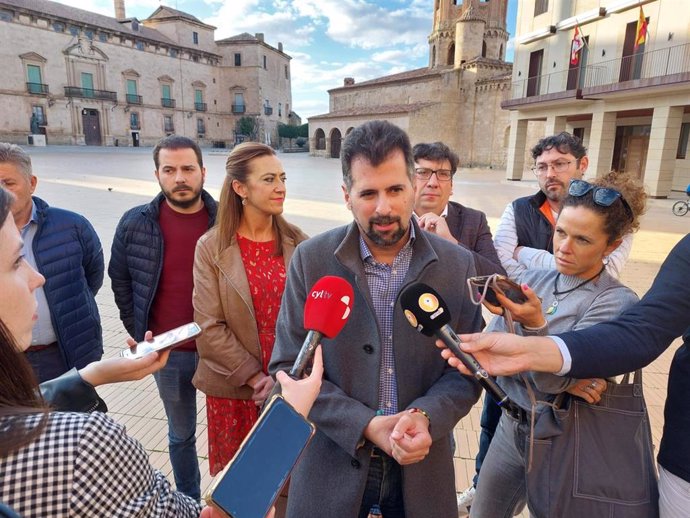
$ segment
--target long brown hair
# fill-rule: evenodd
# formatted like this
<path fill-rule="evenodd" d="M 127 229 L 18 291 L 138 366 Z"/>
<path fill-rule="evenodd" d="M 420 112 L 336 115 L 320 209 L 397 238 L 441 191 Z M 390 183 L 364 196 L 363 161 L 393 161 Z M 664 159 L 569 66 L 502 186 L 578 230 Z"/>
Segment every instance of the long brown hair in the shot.
<path fill-rule="evenodd" d="M 37 382 L 31 366 L 4 322 L 0 318 L 0 418 L 3 418 L 0 430 L 0 456 L 4 456 L 31 442 L 42 433 L 47 421 L 47 408 L 37 389 Z M 7 224 L 14 224 L 14 221 L 7 222 L 13 198 L 9 192 L 0 187 L 0 225 Z M 25 418 L 26 414 L 36 413 L 44 413 L 36 425 L 29 425 Z"/>
<path fill-rule="evenodd" d="M 276 156 L 275 151 L 269 146 L 254 142 L 247 142 L 236 146 L 229 155 L 226 162 L 226 176 L 221 191 L 219 204 L 215 227 L 218 235 L 218 255 L 230 245 L 237 232 L 243 217 L 242 199 L 233 189 L 232 184 L 234 180 L 246 185 L 251 170 L 250 165 L 252 160 L 264 156 Z M 282 252 L 282 239 L 283 235 L 296 239 L 296 233 L 281 215 L 273 216 L 273 232 L 275 236 L 275 254 L 279 256 Z"/>

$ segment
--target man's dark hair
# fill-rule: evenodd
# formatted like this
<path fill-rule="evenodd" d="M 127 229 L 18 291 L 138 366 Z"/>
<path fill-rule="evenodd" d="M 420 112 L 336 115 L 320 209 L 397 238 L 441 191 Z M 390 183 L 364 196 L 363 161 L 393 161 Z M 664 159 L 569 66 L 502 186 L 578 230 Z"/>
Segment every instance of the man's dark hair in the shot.
<path fill-rule="evenodd" d="M 202 152 L 198 144 L 191 139 L 183 136 L 175 135 L 170 135 L 159 141 L 153 151 L 153 157 L 156 170 L 159 170 L 159 154 L 162 149 L 178 150 L 179 149 L 192 149 L 196 154 L 199 167 L 203 167 Z"/>
<path fill-rule="evenodd" d="M 544 152 L 553 148 L 557 149 L 560 153 L 570 153 L 578 160 L 585 156 L 587 151 L 579 138 L 567 132 L 561 132 L 561 133 L 543 138 L 530 150 L 534 161 Z"/>
<path fill-rule="evenodd" d="M 414 146 L 412 151 L 414 160 L 416 162 L 420 159 L 424 159 L 432 161 L 439 161 L 448 160 L 450 163 L 450 167 L 452 174 L 455 174 L 459 161 L 458 155 L 454 152 L 445 144 L 442 142 L 439 141 L 431 143 L 419 143 Z"/>
<path fill-rule="evenodd" d="M 393 151 L 400 150 L 403 154 L 407 167 L 407 173 L 411 182 L 414 168 L 414 161 L 408 136 L 403 130 L 387 121 L 381 120 L 373 120 L 354 128 L 347 136 L 342 147 L 341 158 L 343 181 L 348 191 L 352 188 L 352 175 L 351 168 L 354 158 L 365 158 L 374 168 L 386 160 Z"/>

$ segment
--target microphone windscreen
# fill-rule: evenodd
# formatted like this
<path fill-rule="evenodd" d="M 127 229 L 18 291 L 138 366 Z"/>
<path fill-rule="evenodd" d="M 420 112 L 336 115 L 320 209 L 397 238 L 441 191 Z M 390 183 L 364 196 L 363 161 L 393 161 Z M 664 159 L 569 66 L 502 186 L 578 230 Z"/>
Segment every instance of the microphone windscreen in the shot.
<path fill-rule="evenodd" d="M 450 322 L 450 313 L 443 299 L 434 289 L 427 285 L 422 283 L 414 283 L 403 290 L 400 296 L 400 303 L 406 318 L 410 324 L 414 327 L 421 333 L 427 336 L 433 336 L 435 331 L 437 331 Z"/>
<path fill-rule="evenodd" d="M 315 283 L 308 294 L 304 309 L 304 329 L 312 331 L 317 331 L 327 338 L 334 338 L 343 328 L 351 312 L 354 296 L 353 288 L 349 282 L 339 276 L 324 276 Z"/>

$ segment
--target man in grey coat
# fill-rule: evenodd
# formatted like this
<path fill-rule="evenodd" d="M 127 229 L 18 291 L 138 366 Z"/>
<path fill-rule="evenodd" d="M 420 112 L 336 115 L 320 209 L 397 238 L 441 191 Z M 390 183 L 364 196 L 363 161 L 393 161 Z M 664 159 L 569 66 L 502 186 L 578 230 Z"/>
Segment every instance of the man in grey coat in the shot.
<path fill-rule="evenodd" d="M 269 369 L 273 373 L 291 368 L 307 332 L 303 329 L 303 307 L 312 284 L 327 274 L 344 277 L 354 288 L 353 311 L 338 337 L 322 340 L 325 370 L 322 390 L 309 416 L 317 426 L 317 434 L 291 476 L 287 517 L 365 518 L 373 506 L 378 506 L 386 518 L 449 518 L 457 516 L 454 470 L 450 439 L 453 428 L 478 399 L 480 390 L 474 380 L 450 371 L 435 348 L 433 339 L 422 335 L 409 325 L 398 303 L 400 290 L 417 281 L 434 287 L 448 304 L 452 326 L 458 333 L 481 329 L 481 312 L 466 296 L 465 280 L 476 273 L 472 253 L 435 235 L 421 231 L 412 218 L 414 199 L 412 177 L 414 164 L 409 139 L 401 129 L 384 121 L 372 121 L 354 129 L 345 141 L 342 152 L 343 190 L 347 208 L 353 212 L 354 222 L 307 240 L 298 246 L 290 264 L 286 287 L 276 328 L 276 341 Z"/>

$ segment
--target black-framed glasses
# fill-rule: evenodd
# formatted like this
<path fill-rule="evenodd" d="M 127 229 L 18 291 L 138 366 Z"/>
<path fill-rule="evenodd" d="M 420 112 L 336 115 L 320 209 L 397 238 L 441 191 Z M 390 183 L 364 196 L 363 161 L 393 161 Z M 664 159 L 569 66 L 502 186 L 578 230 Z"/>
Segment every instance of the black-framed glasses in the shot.
<path fill-rule="evenodd" d="M 421 179 L 427 180 L 431 178 L 432 174 L 436 174 L 438 181 L 449 181 L 452 179 L 453 173 L 450 169 L 436 169 L 436 170 L 428 168 L 416 168 L 415 171 L 416 176 Z"/>
<path fill-rule="evenodd" d="M 632 209 L 619 191 L 612 188 L 597 186 L 590 183 L 584 180 L 571 179 L 569 185 L 568 194 L 575 197 L 581 197 L 592 191 L 593 201 L 598 205 L 606 207 L 610 207 L 617 199 L 620 199 L 630 219 L 634 219 Z"/>
<path fill-rule="evenodd" d="M 560 174 L 566 172 L 571 164 L 574 162 L 578 162 L 579 159 L 575 159 L 573 160 L 557 160 L 549 163 L 545 162 L 539 163 L 534 165 L 531 169 L 533 173 L 537 176 L 542 176 L 547 174 L 550 166 L 556 174 Z"/>

